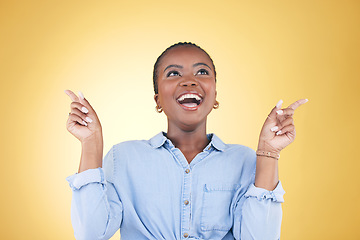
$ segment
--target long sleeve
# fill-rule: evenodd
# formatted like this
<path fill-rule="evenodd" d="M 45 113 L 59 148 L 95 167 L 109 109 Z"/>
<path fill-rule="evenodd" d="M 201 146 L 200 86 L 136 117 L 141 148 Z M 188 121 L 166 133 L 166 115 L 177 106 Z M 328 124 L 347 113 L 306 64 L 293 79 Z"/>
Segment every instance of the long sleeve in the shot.
<path fill-rule="evenodd" d="M 253 183 L 251 183 L 246 193 L 240 199 L 235 209 L 234 216 L 234 226 L 233 233 L 236 240 L 244 239 L 248 240 L 252 239 L 257 240 L 276 240 L 280 239 L 280 235 L 282 216 L 282 210 L 281 203 L 284 202 L 283 196 L 285 192 L 282 187 L 280 180 L 274 191 L 269 191 L 265 189 L 256 187 Z"/>
<path fill-rule="evenodd" d="M 69 176 L 66 180 L 68 181 L 73 193 L 71 207 L 71 219 L 74 231 L 75 238 L 78 240 L 86 239 L 87 240 L 92 240 L 107 239 L 111 238 L 119 228 L 122 220 L 122 204 L 114 186 L 113 166 L 113 149 L 112 147 L 105 157 L 103 163 L 103 168 L 91 169 Z"/>
<path fill-rule="evenodd" d="M 268 191 L 254 186 L 256 166 L 256 154 L 254 150 L 242 145 L 228 145 L 222 142 L 216 135 L 208 136 L 211 141 L 189 164 L 186 158 L 162 132 L 149 140 L 128 141 L 114 145 L 104 159 L 102 168 L 88 170 L 67 178 L 73 191 L 72 210 L 72 221 L 76 239 L 108 239 L 120 228 L 122 240 L 133 239 L 139 240 L 158 239 L 205 239 L 270 240 L 279 239 L 282 213 L 281 206 L 283 190 L 280 182 L 274 191 Z"/>

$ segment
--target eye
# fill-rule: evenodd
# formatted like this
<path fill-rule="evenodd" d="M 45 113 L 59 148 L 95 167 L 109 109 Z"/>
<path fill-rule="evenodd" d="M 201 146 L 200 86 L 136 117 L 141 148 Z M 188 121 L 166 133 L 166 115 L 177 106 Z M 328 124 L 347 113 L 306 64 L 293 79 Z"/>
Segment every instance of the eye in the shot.
<path fill-rule="evenodd" d="M 180 73 L 177 71 L 172 71 L 168 72 L 166 76 L 168 77 L 179 76 L 180 76 Z"/>
<path fill-rule="evenodd" d="M 205 69 L 200 69 L 197 74 L 202 75 L 209 75 L 209 72 Z"/>

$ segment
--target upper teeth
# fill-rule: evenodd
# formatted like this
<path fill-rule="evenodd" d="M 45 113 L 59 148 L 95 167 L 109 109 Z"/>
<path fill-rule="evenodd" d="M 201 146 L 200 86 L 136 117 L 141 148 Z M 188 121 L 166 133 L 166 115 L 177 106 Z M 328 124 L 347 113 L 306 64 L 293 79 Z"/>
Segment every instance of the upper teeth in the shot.
<path fill-rule="evenodd" d="M 201 99 L 198 95 L 194 94 L 185 94 L 181 96 L 178 98 L 178 101 L 182 101 L 187 98 L 194 98 L 198 101 L 202 100 Z"/>

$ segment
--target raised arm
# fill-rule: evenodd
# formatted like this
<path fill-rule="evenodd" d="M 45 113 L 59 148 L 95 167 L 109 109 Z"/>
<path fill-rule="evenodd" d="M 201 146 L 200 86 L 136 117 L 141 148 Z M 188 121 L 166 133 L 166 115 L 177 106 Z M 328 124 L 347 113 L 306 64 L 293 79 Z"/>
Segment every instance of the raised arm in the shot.
<path fill-rule="evenodd" d="M 282 212 L 281 203 L 284 202 L 283 195 L 284 191 L 278 177 L 278 157 L 281 150 L 294 141 L 295 135 L 295 128 L 293 119 L 293 115 L 296 108 L 307 102 L 307 99 L 301 99 L 292 104 L 287 108 L 281 110 L 282 100 L 279 101 L 268 116 L 264 124 L 260 134 L 258 149 L 259 153 L 256 155 L 254 151 L 252 158 L 256 160 L 256 171 L 250 183 L 246 193 L 238 200 L 234 212 L 234 222 L 233 231 L 235 239 L 276 240 L 280 239 L 281 224 L 282 218 Z M 269 157 L 266 153 L 270 152 Z"/>
<path fill-rule="evenodd" d="M 114 161 L 113 148 L 107 153 L 104 159 L 102 159 L 103 151 L 103 142 L 101 126 L 100 122 L 94 110 L 80 91 L 78 97 L 70 90 L 64 91 L 72 100 L 70 113 L 66 125 L 69 132 L 79 139 L 82 145 L 82 153 L 78 173 L 69 176 L 67 180 L 73 192 L 71 208 L 71 217 L 75 238 L 78 240 L 82 239 L 86 240 L 97 239 L 108 239 L 119 229 L 122 219 L 122 204 L 114 185 L 113 162 Z"/>
<path fill-rule="evenodd" d="M 300 99 L 284 109 L 281 109 L 282 101 L 281 99 L 272 110 L 266 119 L 260 134 L 258 146 L 258 151 L 262 152 L 257 156 L 255 186 L 269 190 L 273 190 L 277 185 L 279 180 L 278 175 L 278 159 L 275 158 L 280 155 L 280 151 L 294 141 L 295 137 L 295 129 L 293 117 L 296 108 L 297 108 L 308 101 L 307 99 Z M 270 153 L 270 156 L 263 156 L 264 153 Z"/>
<path fill-rule="evenodd" d="M 79 91 L 79 97 L 69 90 L 65 90 L 65 92 L 71 99 L 73 101 L 70 105 L 71 111 L 68 118 L 66 125 L 68 131 L 73 135 L 80 141 L 82 146 L 82 150 L 79 168 L 79 173 L 88 169 L 94 169 L 102 166 L 103 148 L 103 143 L 102 128 L 100 122 L 96 113 L 90 104 L 87 99 L 84 98 L 83 94 Z"/>

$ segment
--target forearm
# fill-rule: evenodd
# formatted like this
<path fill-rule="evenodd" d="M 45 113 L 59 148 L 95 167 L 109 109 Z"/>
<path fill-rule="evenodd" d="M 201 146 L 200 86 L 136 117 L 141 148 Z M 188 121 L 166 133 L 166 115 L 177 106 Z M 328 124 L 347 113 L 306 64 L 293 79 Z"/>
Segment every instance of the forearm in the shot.
<path fill-rule="evenodd" d="M 279 180 L 278 173 L 278 160 L 269 157 L 263 156 L 257 156 L 256 166 L 255 185 L 256 187 L 263 188 L 270 191 L 274 190 L 277 185 Z"/>
<path fill-rule="evenodd" d="M 90 139 L 87 140 L 82 142 L 82 150 L 79 168 L 78 174 L 79 173 L 89 169 L 94 169 L 100 167 L 102 167 L 103 149 L 103 142 L 102 133 L 100 132 Z"/>

